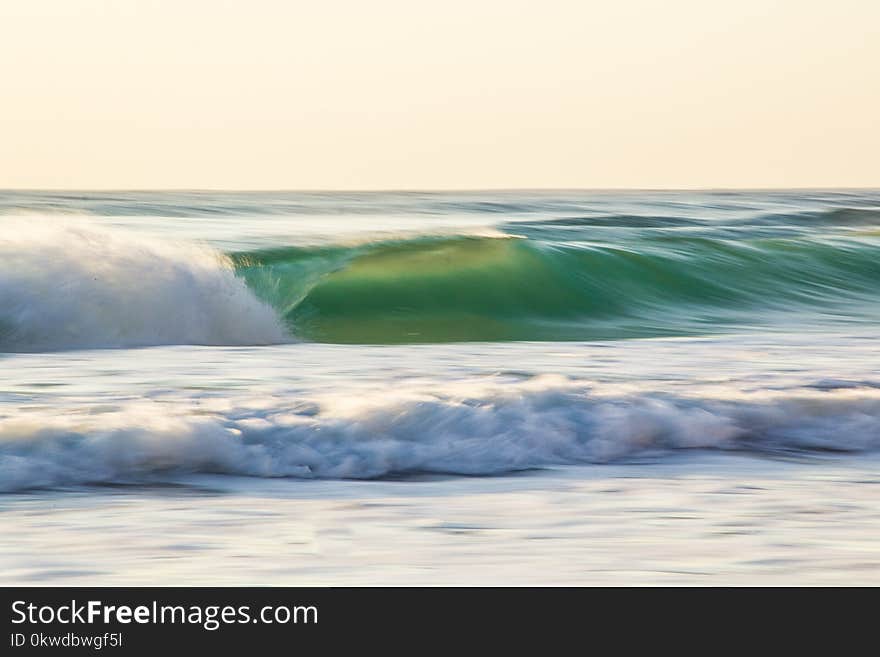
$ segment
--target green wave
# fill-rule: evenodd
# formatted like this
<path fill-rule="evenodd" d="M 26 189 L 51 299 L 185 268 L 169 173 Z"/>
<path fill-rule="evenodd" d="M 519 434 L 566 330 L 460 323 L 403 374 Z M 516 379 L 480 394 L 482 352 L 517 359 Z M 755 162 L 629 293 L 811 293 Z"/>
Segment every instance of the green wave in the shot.
<path fill-rule="evenodd" d="M 578 340 L 703 334 L 774 322 L 815 322 L 853 321 L 880 316 L 877 301 L 880 290 L 880 244 L 866 239 L 772 239 L 730 240 L 696 236 L 660 234 L 656 237 L 618 245 L 561 242 L 509 237 L 426 237 L 353 246 L 291 247 L 230 254 L 238 273 L 258 296 L 275 306 L 296 336 L 313 341 L 346 343 L 389 343 L 522 340 Z"/>

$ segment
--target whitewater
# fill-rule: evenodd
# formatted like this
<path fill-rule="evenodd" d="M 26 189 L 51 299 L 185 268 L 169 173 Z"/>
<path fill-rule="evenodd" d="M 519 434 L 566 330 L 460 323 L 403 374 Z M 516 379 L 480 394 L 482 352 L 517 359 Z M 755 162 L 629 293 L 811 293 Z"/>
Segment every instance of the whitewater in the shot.
<path fill-rule="evenodd" d="M 16 539 L 0 544 L 3 583 L 239 583 L 336 584 L 393 583 L 880 583 L 875 531 L 880 514 L 880 374 L 876 351 L 880 301 L 880 191 L 817 190 L 766 192 L 582 192 L 576 191 L 436 193 L 226 192 L 0 192 L 0 530 Z"/>

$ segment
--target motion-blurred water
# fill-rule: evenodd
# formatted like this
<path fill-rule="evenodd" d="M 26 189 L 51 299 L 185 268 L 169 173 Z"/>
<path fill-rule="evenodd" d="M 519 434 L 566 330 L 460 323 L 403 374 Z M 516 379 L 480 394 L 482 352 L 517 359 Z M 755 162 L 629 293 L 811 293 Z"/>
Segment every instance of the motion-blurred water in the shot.
<path fill-rule="evenodd" d="M 17 535 L 0 550 L 6 583 L 26 581 L 90 583 L 260 581 L 283 583 L 611 582 L 879 581 L 880 559 L 874 543 L 880 439 L 880 379 L 876 361 L 880 290 L 880 192 L 547 192 L 424 193 L 2 192 L 0 201 L 0 492 L 6 535 Z M 373 559 L 385 564 L 378 582 L 358 570 Z M 471 569 L 460 561 L 466 550 L 487 551 Z M 271 537 L 288 533 L 296 562 Z M 142 559 L 156 560 L 148 580 Z M 60 553 L 73 532 L 75 549 Z M 521 578 L 526 562 L 536 576 Z M 216 547 L 216 567 L 205 564 Z"/>

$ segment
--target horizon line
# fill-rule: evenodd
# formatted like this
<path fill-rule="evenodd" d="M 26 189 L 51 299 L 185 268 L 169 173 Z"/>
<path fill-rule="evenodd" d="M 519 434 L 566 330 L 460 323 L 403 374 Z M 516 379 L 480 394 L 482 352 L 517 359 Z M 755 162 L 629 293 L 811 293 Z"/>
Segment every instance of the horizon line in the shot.
<path fill-rule="evenodd" d="M 734 187 L 713 186 L 701 187 L 511 187 L 387 188 L 259 188 L 165 187 L 110 187 L 104 188 L 80 187 L 0 187 L 0 193 L 17 192 L 41 192 L 45 193 L 68 192 L 102 193 L 125 192 L 178 192 L 213 193 L 221 192 L 234 193 L 414 193 L 458 193 L 491 192 L 499 193 L 512 192 L 787 192 L 810 191 L 880 191 L 879 186 L 815 186 L 769 187 L 752 186 Z"/>

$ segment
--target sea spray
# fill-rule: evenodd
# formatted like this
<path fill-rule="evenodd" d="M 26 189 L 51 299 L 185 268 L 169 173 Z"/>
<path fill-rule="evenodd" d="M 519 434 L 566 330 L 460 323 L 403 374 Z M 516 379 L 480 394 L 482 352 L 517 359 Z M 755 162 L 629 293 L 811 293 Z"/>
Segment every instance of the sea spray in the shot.
<path fill-rule="evenodd" d="M 74 348 L 143 346 L 165 344 L 248 345 L 277 343 L 288 339 L 275 311 L 255 296 L 235 273 L 229 258 L 209 247 L 146 237 L 132 231 L 102 228 L 79 219 L 35 218 L 31 220 L 4 220 L 0 232 L 0 351 L 45 351 Z"/>

